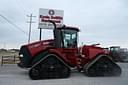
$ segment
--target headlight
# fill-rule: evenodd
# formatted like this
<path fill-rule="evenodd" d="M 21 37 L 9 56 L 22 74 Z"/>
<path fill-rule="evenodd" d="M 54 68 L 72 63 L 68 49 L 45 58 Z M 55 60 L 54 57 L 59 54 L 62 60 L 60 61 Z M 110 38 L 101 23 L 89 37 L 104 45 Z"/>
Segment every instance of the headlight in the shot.
<path fill-rule="evenodd" d="M 21 54 L 18 56 L 22 58 L 23 56 L 23 54 Z"/>

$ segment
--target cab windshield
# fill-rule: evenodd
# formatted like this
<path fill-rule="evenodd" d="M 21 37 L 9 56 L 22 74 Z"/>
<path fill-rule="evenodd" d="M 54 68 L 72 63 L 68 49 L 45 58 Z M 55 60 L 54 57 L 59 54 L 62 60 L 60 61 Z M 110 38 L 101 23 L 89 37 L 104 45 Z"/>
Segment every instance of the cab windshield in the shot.
<path fill-rule="evenodd" d="M 73 30 L 62 30 L 63 42 L 63 46 L 66 48 L 70 48 L 77 47 L 77 31 Z"/>

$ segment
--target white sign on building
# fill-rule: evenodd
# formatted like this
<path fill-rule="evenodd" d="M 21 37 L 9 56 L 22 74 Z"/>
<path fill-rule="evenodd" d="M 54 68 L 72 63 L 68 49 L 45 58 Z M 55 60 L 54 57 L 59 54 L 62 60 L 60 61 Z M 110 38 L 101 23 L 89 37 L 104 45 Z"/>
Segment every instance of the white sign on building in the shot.
<path fill-rule="evenodd" d="M 59 27 L 63 25 L 63 17 L 64 11 L 62 10 L 48 9 L 40 8 L 39 11 L 39 28 L 45 29 L 49 29 L 53 28 L 53 24 L 48 21 L 49 20 L 51 20 L 55 22 L 58 28 Z"/>

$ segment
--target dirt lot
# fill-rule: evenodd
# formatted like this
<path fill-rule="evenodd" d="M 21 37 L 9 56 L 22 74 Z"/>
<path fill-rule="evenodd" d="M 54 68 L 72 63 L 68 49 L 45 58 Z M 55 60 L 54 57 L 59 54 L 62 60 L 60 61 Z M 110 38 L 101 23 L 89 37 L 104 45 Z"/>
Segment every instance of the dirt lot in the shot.
<path fill-rule="evenodd" d="M 128 85 L 128 63 L 119 63 L 119 64 L 121 67 L 123 71 L 121 76 L 119 77 L 89 77 L 85 76 L 81 73 L 76 72 L 72 72 L 71 76 L 70 77 L 70 78 L 62 79 L 58 79 L 42 80 L 32 80 L 28 77 L 27 73 L 29 72 L 25 69 L 18 68 L 16 64 L 6 65 L 2 65 L 4 66 L 0 67 L 0 85 Z"/>

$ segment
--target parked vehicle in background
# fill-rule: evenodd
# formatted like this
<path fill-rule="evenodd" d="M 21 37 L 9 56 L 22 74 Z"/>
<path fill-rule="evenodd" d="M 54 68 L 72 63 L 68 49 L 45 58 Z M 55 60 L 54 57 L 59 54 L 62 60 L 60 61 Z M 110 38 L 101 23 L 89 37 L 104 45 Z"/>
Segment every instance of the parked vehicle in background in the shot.
<path fill-rule="evenodd" d="M 111 56 L 114 61 L 119 62 L 128 62 L 128 49 L 126 48 L 122 48 L 119 46 L 112 46 L 109 48 L 110 54 Z"/>

